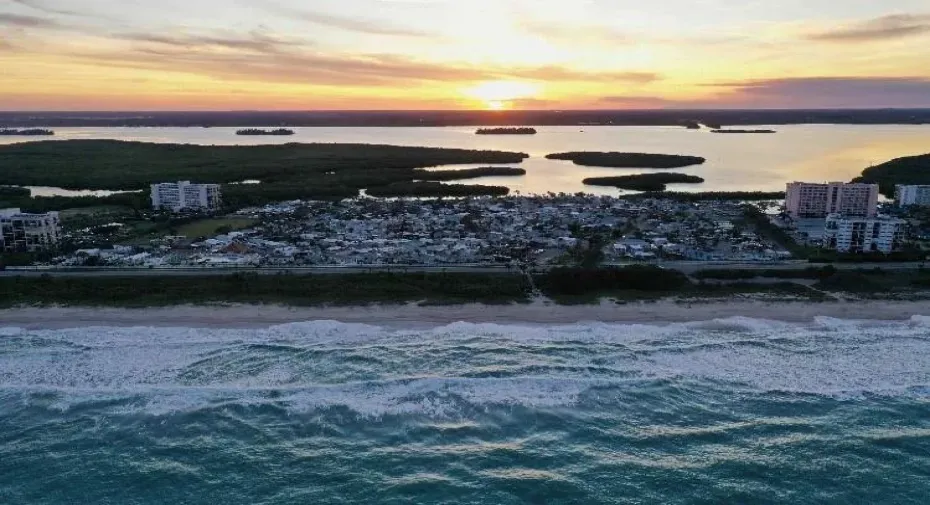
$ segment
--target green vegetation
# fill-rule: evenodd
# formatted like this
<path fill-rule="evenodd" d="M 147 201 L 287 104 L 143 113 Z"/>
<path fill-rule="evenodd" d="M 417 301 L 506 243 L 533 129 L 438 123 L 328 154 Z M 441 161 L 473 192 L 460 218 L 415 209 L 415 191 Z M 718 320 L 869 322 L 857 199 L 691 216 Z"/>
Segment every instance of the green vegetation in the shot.
<path fill-rule="evenodd" d="M 795 258 L 805 259 L 817 253 L 817 249 L 806 247 L 801 245 L 788 233 L 771 222 L 768 216 L 755 206 L 747 205 L 744 208 L 743 218 L 759 235 L 780 246 L 791 253 Z"/>
<path fill-rule="evenodd" d="M 0 186 L 0 208 L 19 208 L 26 212 L 39 213 L 67 209 L 91 208 L 105 206 L 118 206 L 138 210 L 148 209 L 150 205 L 149 195 L 142 193 L 119 193 L 104 197 L 95 197 L 91 196 L 77 197 L 54 196 L 50 197 L 32 197 L 29 189 L 7 186 Z"/>
<path fill-rule="evenodd" d="M 894 197 L 896 185 L 923 185 L 930 184 L 930 154 L 898 158 L 882 164 L 871 167 L 863 171 L 862 175 L 854 180 L 854 182 L 879 184 L 881 193 L 889 197 Z"/>
<path fill-rule="evenodd" d="M 520 163 L 528 155 L 509 152 L 354 144 L 296 144 L 256 146 L 205 146 L 95 140 L 76 140 L 60 142 L 35 142 L 0 146 L 0 184 L 27 186 L 34 185 L 54 186 L 72 189 L 147 190 L 152 183 L 176 180 L 224 183 L 224 202 L 233 208 L 301 198 L 338 199 L 357 196 L 359 190 L 415 180 L 420 175 L 417 169 L 450 164 L 491 163 Z M 66 206 L 92 206 L 117 203 L 108 199 L 86 198 L 84 203 L 76 199 L 57 202 L 36 202 L 37 207 L 48 207 L 52 204 Z M 260 179 L 263 184 L 251 185 L 230 184 L 249 179 Z M 462 193 L 453 187 L 447 195 Z"/>
<path fill-rule="evenodd" d="M 7 206 L 5 202 L 13 202 L 31 198 L 31 191 L 27 188 L 23 188 L 11 186 L 0 186 L 0 207 Z"/>
<path fill-rule="evenodd" d="M 148 276 L 110 277 L 39 276 L 35 277 L 0 277 L 0 307 L 60 305 L 134 307 L 224 303 L 271 304 L 306 306 L 422 303 L 433 304 L 482 303 L 489 304 L 527 303 L 531 298 L 533 287 L 526 276 L 514 273 L 382 273 L 307 275 L 265 275 L 249 274 L 186 276 L 166 272 Z M 749 275 L 738 271 L 711 271 L 695 276 L 702 280 L 696 283 L 680 272 L 654 266 L 636 265 L 622 268 L 561 268 L 533 275 L 534 284 L 544 295 L 561 304 L 598 303 L 605 298 L 619 302 L 648 301 L 671 298 L 692 303 L 730 299 L 738 297 L 807 301 L 831 301 L 843 296 L 864 299 L 927 299 L 930 295 L 930 270 L 888 271 L 879 269 L 835 270 L 830 268 L 763 272 L 761 276 L 783 282 L 751 282 Z M 812 288 L 791 280 L 817 280 Z M 8 256 L 5 265 L 16 265 L 16 257 Z M 732 282 L 707 282 L 703 279 L 727 280 Z"/>
<path fill-rule="evenodd" d="M 523 127 L 519 128 L 483 128 L 476 131 L 476 135 L 533 135 L 537 134 L 537 130 L 533 128 Z"/>
<path fill-rule="evenodd" d="M 826 279 L 837 273 L 836 267 L 826 266 L 824 267 L 811 267 L 801 270 L 768 269 L 764 270 L 728 269 L 707 269 L 696 272 L 693 277 L 697 279 L 732 280 L 748 280 L 758 278 L 783 279 L 808 279 L 819 280 Z"/>
<path fill-rule="evenodd" d="M 643 168 L 666 169 L 686 167 L 705 163 L 706 159 L 701 157 L 676 155 L 637 153 L 603 152 L 568 152 L 546 155 L 547 159 L 572 161 L 575 165 L 623 168 Z"/>
<path fill-rule="evenodd" d="M 216 235 L 249 228 L 256 224 L 258 220 L 245 218 L 219 218 L 217 219 L 203 219 L 194 221 L 177 227 L 177 235 L 185 236 L 190 238 L 211 237 Z"/>
<path fill-rule="evenodd" d="M 624 176 L 588 178 L 583 180 L 585 185 L 610 186 L 628 190 L 654 192 L 661 192 L 665 190 L 667 184 L 674 183 L 687 183 L 692 184 L 703 183 L 704 179 L 697 176 L 675 173 L 653 173 L 649 174 L 640 174 Z"/>
<path fill-rule="evenodd" d="M 531 289 L 525 276 L 514 274 L 473 274 L 469 273 L 405 274 L 371 274 L 297 275 L 265 275 L 243 274 L 215 276 L 192 277 L 164 275 L 119 278 L 113 277 L 0 277 L 0 306 L 7 307 L 26 305 L 69 305 L 135 307 L 220 303 L 283 304 L 298 306 L 423 303 L 440 304 L 471 303 L 502 304 L 528 302 Z"/>
<path fill-rule="evenodd" d="M 691 283 L 683 273 L 654 266 L 635 265 L 621 268 L 559 268 L 534 276 L 535 284 L 545 296 L 562 303 L 592 302 L 610 296 L 628 298 L 657 298 L 690 287 Z"/>
<path fill-rule="evenodd" d="M 859 298 L 874 299 L 927 299 L 930 295 L 930 270 L 920 268 L 915 271 L 888 271 L 877 267 L 872 269 L 846 270 L 839 270 L 835 274 L 820 281 L 813 287 L 817 289 Z"/>
<path fill-rule="evenodd" d="M 366 193 L 371 196 L 388 198 L 395 197 L 419 197 L 423 198 L 444 197 L 491 196 L 505 196 L 510 192 L 509 188 L 500 186 L 445 184 L 437 182 L 403 182 L 382 186 L 369 188 Z"/>
<path fill-rule="evenodd" d="M 417 170 L 417 179 L 425 181 L 444 181 L 463 180 L 493 176 L 521 176 L 526 175 L 526 170 L 521 168 L 505 167 L 478 167 L 480 168 L 468 169 L 430 170 Z"/>

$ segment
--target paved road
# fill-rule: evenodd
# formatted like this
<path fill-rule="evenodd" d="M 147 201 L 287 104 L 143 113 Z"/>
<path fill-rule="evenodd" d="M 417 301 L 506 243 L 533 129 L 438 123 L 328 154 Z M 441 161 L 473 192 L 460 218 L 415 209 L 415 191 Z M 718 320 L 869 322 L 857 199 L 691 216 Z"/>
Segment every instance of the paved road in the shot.
<path fill-rule="evenodd" d="M 475 266 L 357 266 L 315 267 L 237 268 L 167 268 L 163 269 L 105 268 L 91 269 L 87 268 L 75 269 L 19 269 L 11 268 L 0 272 L 0 277 L 32 277 L 46 275 L 65 277 L 121 277 L 172 276 L 206 276 L 229 275 L 235 273 L 266 275 L 286 274 L 291 275 L 328 275 L 354 273 L 381 273 L 385 272 L 406 273 L 492 273 L 519 272 L 519 269 L 506 266 L 473 265 Z M 681 271 L 687 274 L 692 274 L 701 270 L 718 268 L 748 270 L 796 270 L 822 266 L 802 261 L 795 261 L 760 263 L 745 263 L 677 261 L 657 263 L 662 267 Z M 887 270 L 916 270 L 920 264 L 911 263 L 837 263 L 832 265 L 838 269 L 868 269 L 879 268 Z M 626 266 L 636 263 L 621 263 L 613 266 Z"/>

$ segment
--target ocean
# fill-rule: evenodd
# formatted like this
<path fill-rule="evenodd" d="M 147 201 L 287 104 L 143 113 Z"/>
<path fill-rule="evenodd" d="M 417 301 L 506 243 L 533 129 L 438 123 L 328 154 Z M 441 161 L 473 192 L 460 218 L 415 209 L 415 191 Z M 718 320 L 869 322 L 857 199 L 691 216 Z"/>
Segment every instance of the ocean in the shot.
<path fill-rule="evenodd" d="M 851 181 L 866 168 L 898 157 L 925 154 L 930 146 L 930 125 L 779 125 L 757 127 L 777 130 L 777 134 L 716 134 L 677 127 L 619 126 L 576 126 L 538 127 L 538 135 L 475 135 L 475 127 L 372 128 L 358 127 L 293 128 L 296 135 L 285 137 L 245 137 L 235 135 L 236 128 L 56 128 L 54 140 L 95 139 L 210 145 L 240 145 L 279 144 L 291 142 L 364 143 L 450 148 L 503 150 L 528 153 L 531 157 L 516 166 L 528 170 L 525 177 L 489 177 L 471 180 L 462 183 L 501 185 L 523 194 L 568 193 L 582 192 L 605 195 L 619 195 L 619 189 L 583 185 L 584 178 L 642 173 L 650 170 L 575 166 L 571 162 L 545 159 L 546 154 L 571 151 L 616 151 L 705 156 L 707 163 L 673 171 L 705 178 L 704 184 L 673 184 L 668 187 L 674 191 L 784 191 L 786 183 L 797 180 L 820 181 Z M 101 193 L 68 191 L 60 188 L 32 188 L 35 195 L 50 196 L 54 195 L 77 196 Z M 0 144 L 48 139 L 39 137 L 0 137 Z"/>
<path fill-rule="evenodd" d="M 820 318 L 806 325 L 743 318 L 670 325 L 579 324 L 563 326 L 457 324 L 425 329 L 400 329 L 322 321 L 255 329 L 89 328 L 46 331 L 0 328 L 0 503 L 5 504 L 685 504 L 924 504 L 930 498 L 930 317 L 899 322 L 865 322 Z"/>

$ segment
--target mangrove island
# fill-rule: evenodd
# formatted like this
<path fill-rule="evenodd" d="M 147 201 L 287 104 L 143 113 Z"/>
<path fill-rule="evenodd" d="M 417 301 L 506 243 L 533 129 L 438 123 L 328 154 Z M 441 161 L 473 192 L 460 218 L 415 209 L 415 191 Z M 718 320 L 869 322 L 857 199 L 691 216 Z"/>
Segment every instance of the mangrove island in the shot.
<path fill-rule="evenodd" d="M 478 167 L 480 168 L 466 169 L 434 170 L 419 170 L 417 173 L 417 179 L 425 181 L 447 181 L 473 179 L 475 178 L 496 176 L 513 177 L 526 175 L 526 170 L 521 168 L 505 167 Z"/>
<path fill-rule="evenodd" d="M 148 191 L 149 185 L 169 180 L 194 180 L 223 184 L 223 202 L 232 209 L 298 199 L 337 199 L 357 197 L 360 190 L 422 180 L 424 176 L 452 180 L 476 173 L 452 171 L 427 172 L 419 169 L 448 165 L 521 163 L 528 155 L 516 152 L 358 144 L 300 144 L 241 146 L 214 146 L 128 142 L 109 140 L 69 140 L 29 142 L 0 146 L 0 185 L 23 186 L 53 186 L 76 190 L 97 190 Z M 142 208 L 149 206 L 147 193 L 106 197 L 58 198 L 17 202 L 22 208 L 51 210 L 109 204 L 114 199 L 136 198 Z M 464 190 L 444 185 L 428 188 L 431 193 L 447 196 L 461 196 Z M 246 180 L 261 180 L 262 184 L 233 184 Z M 479 169 L 479 174 L 490 175 L 491 171 Z M 415 191 L 426 191 L 422 186 Z"/>
<path fill-rule="evenodd" d="M 587 178 L 583 180 L 584 185 L 601 186 L 608 186 L 626 190 L 650 192 L 660 192 L 666 190 L 667 184 L 678 183 L 698 184 L 705 182 L 703 178 L 691 175 L 676 173 L 655 173 L 653 174 L 640 174 L 624 176 Z"/>
<path fill-rule="evenodd" d="M 686 167 L 705 163 L 706 159 L 702 157 L 660 154 L 607 152 L 567 152 L 547 155 L 546 159 L 572 161 L 575 165 L 620 168 L 642 168 L 665 169 Z"/>
<path fill-rule="evenodd" d="M 476 135 L 533 135 L 537 134 L 536 128 L 524 127 L 519 128 L 483 128 L 476 131 Z"/>
<path fill-rule="evenodd" d="M 253 129 L 244 129 L 236 131 L 236 135 L 245 136 L 288 136 L 293 135 L 296 133 L 292 130 L 281 128 L 282 129 L 269 130 L 257 129 L 251 128 Z"/>
<path fill-rule="evenodd" d="M 889 197 L 895 197 L 895 185 L 925 185 L 930 184 L 930 154 L 919 155 L 899 158 L 865 169 L 860 177 L 856 178 L 853 182 L 879 184 L 881 193 Z"/>
<path fill-rule="evenodd" d="M 46 129 L 0 129 L 0 136 L 54 136 L 54 131 Z"/>

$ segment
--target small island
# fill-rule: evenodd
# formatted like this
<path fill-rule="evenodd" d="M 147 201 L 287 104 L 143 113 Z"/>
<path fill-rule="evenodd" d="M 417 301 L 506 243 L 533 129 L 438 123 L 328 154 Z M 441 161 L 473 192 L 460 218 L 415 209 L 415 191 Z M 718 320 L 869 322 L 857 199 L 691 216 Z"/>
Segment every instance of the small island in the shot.
<path fill-rule="evenodd" d="M 534 135 L 538 133 L 536 128 L 522 127 L 520 128 L 481 128 L 476 131 L 476 135 Z"/>
<path fill-rule="evenodd" d="M 458 184 L 444 184 L 437 182 L 400 182 L 383 186 L 370 188 L 365 192 L 370 196 L 384 198 L 409 197 L 427 198 L 444 197 L 500 196 L 507 196 L 511 189 L 501 186 L 470 185 Z"/>
<path fill-rule="evenodd" d="M 584 185 L 601 186 L 608 186 L 626 190 L 650 192 L 659 192 L 667 190 L 667 184 L 679 183 L 698 184 L 705 182 L 703 178 L 691 175 L 676 173 L 658 173 L 656 174 L 640 174 L 624 176 L 588 178 L 583 180 Z"/>
<path fill-rule="evenodd" d="M 526 170 L 521 168 L 505 167 L 496 167 L 491 166 L 469 169 L 429 170 L 417 170 L 417 179 L 424 181 L 445 181 L 462 180 L 493 176 L 510 177 L 522 176 L 526 175 Z"/>
<path fill-rule="evenodd" d="M 0 129 L 0 136 L 54 136 L 54 131 L 46 129 Z"/>
<path fill-rule="evenodd" d="M 715 129 L 710 131 L 713 133 L 726 134 L 771 134 L 778 133 L 774 130 L 766 129 Z"/>
<path fill-rule="evenodd" d="M 643 168 L 664 169 L 679 168 L 706 163 L 706 158 L 693 156 L 639 153 L 601 152 L 568 152 L 547 155 L 546 159 L 572 161 L 575 165 L 620 168 Z"/>
<path fill-rule="evenodd" d="M 248 129 L 238 130 L 235 134 L 242 136 L 288 136 L 293 135 L 296 133 L 292 130 L 281 128 L 282 129 L 269 130 L 257 129 L 251 128 L 253 129 Z"/>

